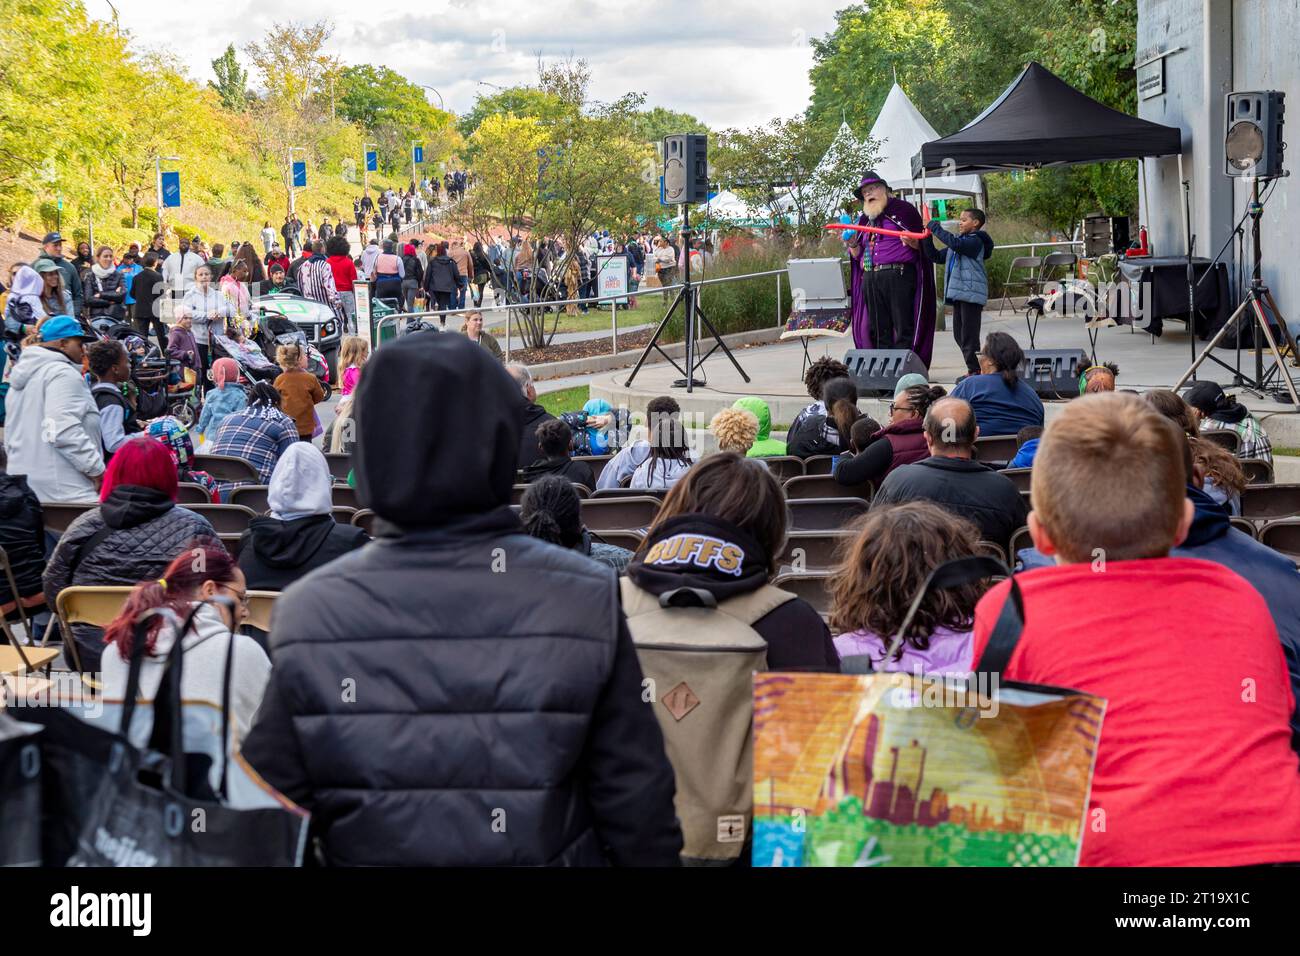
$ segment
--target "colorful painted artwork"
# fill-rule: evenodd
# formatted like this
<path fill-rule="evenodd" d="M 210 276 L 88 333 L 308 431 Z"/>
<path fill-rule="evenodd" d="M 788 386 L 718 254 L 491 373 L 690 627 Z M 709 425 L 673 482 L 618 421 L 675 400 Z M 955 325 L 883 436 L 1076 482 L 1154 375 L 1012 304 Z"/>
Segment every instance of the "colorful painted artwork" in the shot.
<path fill-rule="evenodd" d="M 841 675 L 756 673 L 754 688 L 754 773 L 753 862 L 755 866 L 1076 866 L 1105 704 L 1103 699 L 1082 694 L 1001 687 L 987 696 L 969 695 L 955 685 L 904 674 Z"/>

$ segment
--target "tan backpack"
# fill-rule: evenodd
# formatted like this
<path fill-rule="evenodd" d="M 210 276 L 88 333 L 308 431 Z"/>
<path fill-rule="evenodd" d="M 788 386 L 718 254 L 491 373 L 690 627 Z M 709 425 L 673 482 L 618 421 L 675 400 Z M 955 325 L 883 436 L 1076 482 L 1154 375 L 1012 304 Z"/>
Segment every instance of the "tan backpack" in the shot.
<path fill-rule="evenodd" d="M 766 669 L 766 643 L 751 625 L 796 596 L 769 585 L 711 606 L 661 606 L 660 599 L 621 578 L 623 606 L 642 669 L 665 740 L 666 752 L 676 776 L 675 805 L 684 836 L 683 864 L 722 865 L 738 859 L 751 826 L 753 798 L 752 763 L 752 674 Z"/>

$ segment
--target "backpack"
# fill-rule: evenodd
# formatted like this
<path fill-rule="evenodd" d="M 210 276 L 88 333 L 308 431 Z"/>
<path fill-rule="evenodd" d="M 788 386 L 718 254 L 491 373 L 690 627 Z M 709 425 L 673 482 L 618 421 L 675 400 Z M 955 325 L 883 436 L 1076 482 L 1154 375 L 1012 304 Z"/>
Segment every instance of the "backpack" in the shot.
<path fill-rule="evenodd" d="M 623 606 L 641 666 L 665 742 L 665 750 L 676 777 L 675 806 L 684 837 L 683 864 L 728 865 L 740 857 L 750 833 L 753 805 L 753 713 L 752 690 L 753 672 L 766 670 L 766 643 L 751 625 L 796 596 L 768 585 L 710 606 L 711 593 L 684 588 L 655 597 L 624 576 L 620 581 Z"/>

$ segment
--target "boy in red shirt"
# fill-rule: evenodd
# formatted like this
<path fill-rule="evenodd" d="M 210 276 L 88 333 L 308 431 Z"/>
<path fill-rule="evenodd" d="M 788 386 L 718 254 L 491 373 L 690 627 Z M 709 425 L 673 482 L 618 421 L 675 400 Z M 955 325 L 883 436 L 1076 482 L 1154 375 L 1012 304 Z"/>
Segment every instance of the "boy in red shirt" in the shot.
<path fill-rule="evenodd" d="M 1235 866 L 1300 861 L 1300 765 L 1290 746 L 1289 716 L 1294 706 L 1283 651 L 1264 599 L 1243 579 L 1223 565 L 1167 555 L 1186 537 L 1194 507 L 1185 496 L 1184 439 L 1175 426 L 1134 395 L 1107 393 L 1080 397 L 1048 426 L 1035 457 L 1029 530 L 1036 548 L 1059 564 L 1017 575 L 1025 606 L 1025 629 L 1003 675 L 1008 680 L 1075 688 L 1107 698 L 1080 864 L 1098 866 Z M 976 608 L 974 657 L 979 660 L 1010 587 L 1006 581 L 990 591 Z"/>

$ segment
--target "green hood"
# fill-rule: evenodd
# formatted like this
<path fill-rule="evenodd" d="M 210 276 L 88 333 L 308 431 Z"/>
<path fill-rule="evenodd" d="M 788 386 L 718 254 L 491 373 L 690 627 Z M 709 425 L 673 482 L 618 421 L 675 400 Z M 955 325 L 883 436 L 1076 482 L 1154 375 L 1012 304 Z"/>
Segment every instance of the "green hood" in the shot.
<path fill-rule="evenodd" d="M 733 408 L 749 411 L 758 419 L 757 441 L 764 441 L 769 439 L 771 428 L 771 417 L 769 407 L 763 399 L 756 397 L 746 397 L 738 400 L 734 403 Z"/>

